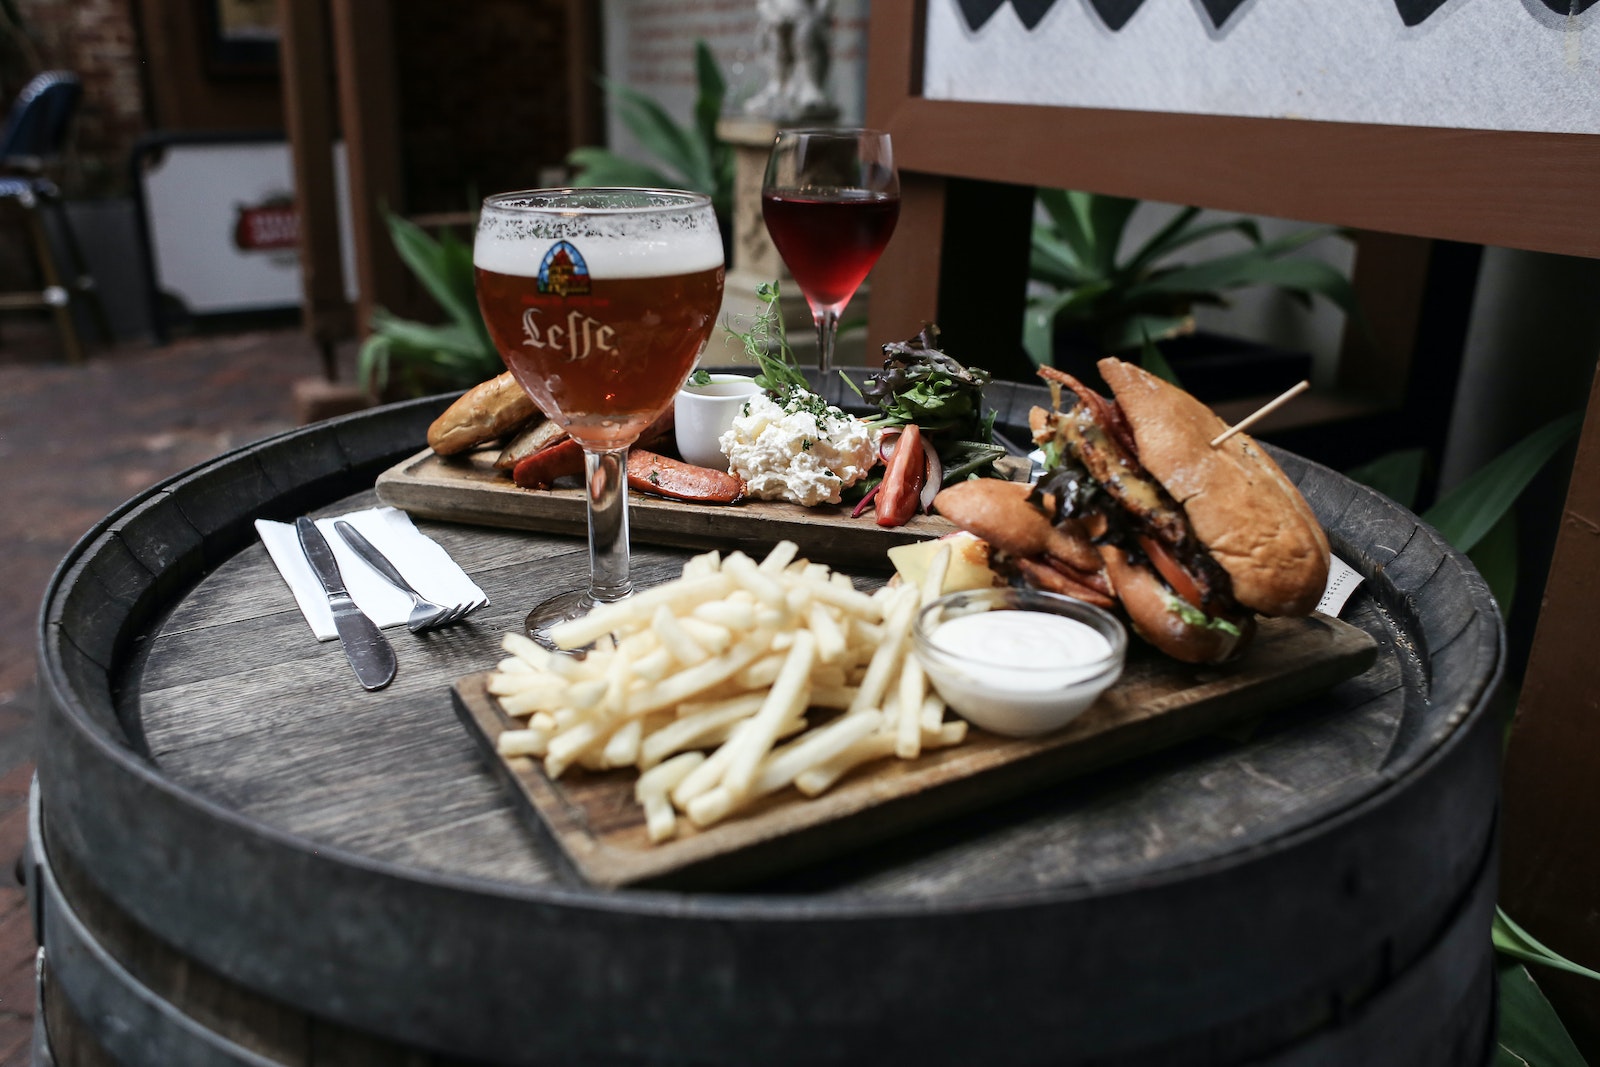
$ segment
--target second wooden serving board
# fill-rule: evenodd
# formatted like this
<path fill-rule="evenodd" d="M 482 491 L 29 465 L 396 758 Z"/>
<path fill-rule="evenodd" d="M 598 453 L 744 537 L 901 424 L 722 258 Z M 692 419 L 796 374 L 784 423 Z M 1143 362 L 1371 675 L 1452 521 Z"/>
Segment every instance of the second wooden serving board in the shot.
<path fill-rule="evenodd" d="M 1375 660 L 1376 643 L 1365 631 L 1324 615 L 1263 620 L 1248 652 L 1234 664 L 1204 667 L 1181 664 L 1145 648 L 1131 649 L 1123 677 L 1084 715 L 1057 732 L 1037 738 L 1007 739 L 972 728 L 965 743 L 906 762 L 892 758 L 858 768 L 825 794 L 808 800 L 791 787 L 762 799 L 751 808 L 699 832 L 680 817 L 679 836 L 655 846 L 648 842 L 642 810 L 632 796 L 637 773 L 630 769 L 595 773 L 576 768 L 552 781 L 535 759 L 501 757 L 495 749 L 500 732 L 521 725 L 506 715 L 486 688 L 488 672 L 466 676 L 453 687 L 456 710 L 491 766 L 501 774 L 526 816 L 548 830 L 584 880 L 604 888 L 641 884 L 686 888 L 723 888 L 829 857 L 928 823 L 1219 730 L 1294 703 L 1363 671 Z"/>
<path fill-rule="evenodd" d="M 677 501 L 631 491 L 629 498 L 630 537 L 640 542 L 686 548 L 714 548 L 726 552 L 738 549 L 760 556 L 781 539 L 796 542 L 802 555 L 836 564 L 861 564 L 885 570 L 887 548 L 949 534 L 956 528 L 940 516 L 918 515 L 900 527 L 879 527 L 870 514 L 852 518 L 846 506 L 803 507 L 790 503 L 752 500 L 729 506 Z M 493 450 L 445 459 L 425 449 L 379 475 L 375 486 L 380 500 L 420 518 L 583 536 L 588 528 L 584 492 L 579 488 L 523 490 L 493 468 Z"/>

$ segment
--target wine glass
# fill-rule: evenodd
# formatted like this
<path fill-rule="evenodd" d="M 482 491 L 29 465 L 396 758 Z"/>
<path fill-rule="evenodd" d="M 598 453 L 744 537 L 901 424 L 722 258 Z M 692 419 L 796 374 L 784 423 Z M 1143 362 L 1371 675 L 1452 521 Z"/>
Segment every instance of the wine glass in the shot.
<path fill-rule="evenodd" d="M 475 288 L 486 327 L 507 367 L 545 415 L 562 426 L 584 451 L 590 563 L 588 589 L 563 593 L 536 606 L 527 618 L 527 631 L 547 646 L 550 627 L 586 613 L 595 603 L 621 600 L 631 593 L 627 508 L 627 448 L 674 400 L 711 335 L 725 282 L 722 240 L 709 196 L 659 189 L 587 188 L 533 190 L 492 195 L 484 201 L 474 244 Z"/>
<path fill-rule="evenodd" d="M 805 296 L 818 330 L 820 372 L 824 381 L 832 369 L 839 317 L 883 250 L 895 229 L 901 204 L 889 133 L 870 129 L 837 127 L 781 130 L 776 137 L 764 179 L 762 194 L 763 219 L 778 251 Z"/>

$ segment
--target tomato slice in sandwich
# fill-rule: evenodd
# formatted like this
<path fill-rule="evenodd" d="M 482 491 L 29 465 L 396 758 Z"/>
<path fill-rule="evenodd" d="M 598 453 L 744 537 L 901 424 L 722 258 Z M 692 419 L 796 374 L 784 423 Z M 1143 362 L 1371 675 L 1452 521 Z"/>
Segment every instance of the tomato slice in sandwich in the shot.
<path fill-rule="evenodd" d="M 1137 539 L 1144 552 L 1156 570 L 1172 589 L 1176 595 L 1197 609 L 1202 609 L 1202 595 L 1196 583 L 1163 545 L 1146 535 L 1138 535 Z"/>

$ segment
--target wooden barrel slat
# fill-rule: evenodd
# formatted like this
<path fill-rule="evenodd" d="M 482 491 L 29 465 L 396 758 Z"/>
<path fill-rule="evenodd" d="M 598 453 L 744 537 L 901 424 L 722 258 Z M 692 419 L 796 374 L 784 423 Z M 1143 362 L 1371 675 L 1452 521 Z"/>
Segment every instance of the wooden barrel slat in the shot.
<path fill-rule="evenodd" d="M 1363 676 L 1256 726 L 1053 788 L 733 893 L 594 892 L 581 885 L 540 831 L 523 826 L 441 697 L 455 675 L 493 663 L 498 639 L 544 591 L 580 580 L 587 563 L 581 541 L 424 522 L 495 600 L 471 625 L 419 641 L 395 632 L 402 673 L 380 699 L 359 700 L 337 644 L 316 647 L 249 525 L 254 517 L 288 518 L 294 506 L 344 510 L 372 501 L 362 490 L 385 462 L 406 456 L 441 403 L 435 398 L 283 436 L 189 473 L 101 524 L 61 573 L 72 579 L 126 520 L 127 552 L 150 580 L 114 560 L 107 573 L 137 593 L 102 606 L 65 579 L 50 594 L 42 784 L 49 849 L 134 930 L 189 967 L 187 975 L 271 1006 L 254 1024 L 223 1015 L 213 1025 L 270 1028 L 281 1010 L 326 1040 L 278 1048 L 284 1062 L 671 1062 L 1038 1061 L 1128 1066 L 1313 1063 L 1389 1032 L 1379 1016 L 1414 983 L 1413 1033 L 1370 1063 L 1452 1063 L 1441 1056 L 1482 1052 L 1482 1026 L 1462 1006 L 1485 1006 L 1488 950 L 1465 900 L 1492 900 L 1496 730 L 1481 708 L 1500 653 L 1499 620 L 1467 564 L 1391 503 L 1292 455 L 1281 458 L 1344 554 L 1370 578 L 1345 614 L 1380 640 L 1379 662 Z M 1012 422 L 1047 395 L 1035 386 L 998 389 Z M 679 567 L 685 553 L 647 549 L 638 556 L 645 581 Z M 157 545 L 170 508 L 200 536 Z M 118 727 L 143 732 L 150 759 L 129 759 Z M 992 1021 L 1018 1019 L 1016 1046 L 996 1049 Z M 113 678 L 76 653 L 69 633 L 107 659 Z M 1444 946 L 1471 943 L 1447 975 L 1436 968 Z M 198 558 L 205 577 L 176 595 L 169 569 L 191 576 Z M 139 812 L 136 836 L 111 813 Z"/>

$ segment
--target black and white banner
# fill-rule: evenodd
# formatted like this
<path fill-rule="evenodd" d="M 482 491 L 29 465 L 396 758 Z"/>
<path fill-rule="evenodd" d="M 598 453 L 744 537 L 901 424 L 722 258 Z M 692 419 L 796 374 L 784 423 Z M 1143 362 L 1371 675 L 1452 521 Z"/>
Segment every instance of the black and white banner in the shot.
<path fill-rule="evenodd" d="M 1016 103 L 1459 128 L 1600 133 L 1600 26 L 1594 0 L 965 0 L 929 0 L 923 90 L 929 99 Z"/>

